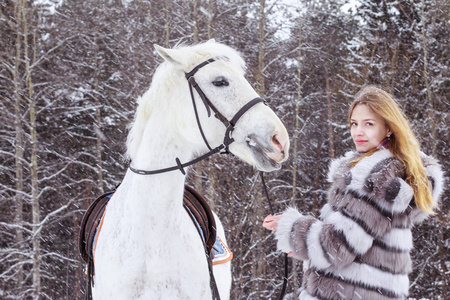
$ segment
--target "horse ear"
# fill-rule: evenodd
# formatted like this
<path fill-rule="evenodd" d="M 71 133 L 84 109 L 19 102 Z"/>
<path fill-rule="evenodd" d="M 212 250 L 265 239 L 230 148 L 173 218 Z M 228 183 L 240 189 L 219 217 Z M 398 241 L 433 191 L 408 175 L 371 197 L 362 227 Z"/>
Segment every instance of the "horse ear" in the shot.
<path fill-rule="evenodd" d="M 180 65 L 182 64 L 180 59 L 176 57 L 178 56 L 177 50 L 170 49 L 164 48 L 160 46 L 155 44 L 154 46 L 157 52 L 164 60 L 174 64 L 178 64 Z"/>
<path fill-rule="evenodd" d="M 215 43 L 216 42 L 214 38 L 210 39 L 205 43 Z"/>

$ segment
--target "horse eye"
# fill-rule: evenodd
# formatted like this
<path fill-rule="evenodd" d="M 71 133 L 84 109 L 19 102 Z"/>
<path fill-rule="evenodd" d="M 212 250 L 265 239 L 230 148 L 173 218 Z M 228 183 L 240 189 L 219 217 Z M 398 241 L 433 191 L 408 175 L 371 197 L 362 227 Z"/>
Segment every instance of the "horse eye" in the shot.
<path fill-rule="evenodd" d="M 227 79 L 223 77 L 220 77 L 216 79 L 211 83 L 215 86 L 218 87 L 224 86 L 228 86 L 229 84 L 228 80 Z"/>

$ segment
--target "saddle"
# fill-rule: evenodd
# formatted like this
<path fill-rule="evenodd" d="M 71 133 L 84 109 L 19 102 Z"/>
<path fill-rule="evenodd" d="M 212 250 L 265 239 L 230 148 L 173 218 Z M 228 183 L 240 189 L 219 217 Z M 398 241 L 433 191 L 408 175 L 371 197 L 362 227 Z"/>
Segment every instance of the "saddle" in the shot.
<path fill-rule="evenodd" d="M 115 191 L 104 193 L 93 202 L 89 206 L 82 218 L 78 239 L 78 245 L 81 257 L 87 264 L 86 274 L 89 276 L 86 282 L 86 290 L 85 299 L 92 300 L 92 287 L 94 284 L 94 251 L 98 234 L 100 230 L 107 205 Z M 205 253 L 207 257 L 211 281 L 210 285 L 215 299 L 220 299 L 214 277 L 212 273 L 213 256 L 214 254 L 213 247 L 216 242 L 216 226 L 214 217 L 210 208 L 205 199 L 199 193 L 189 186 L 185 185 L 183 201 L 183 205 L 189 215 L 194 223 L 203 241 Z M 225 246 L 229 258 L 221 261 L 225 262 L 231 259 L 232 255 Z"/>
<path fill-rule="evenodd" d="M 204 252 L 211 254 L 214 244 L 216 241 L 216 226 L 214 217 L 208 204 L 204 198 L 196 191 L 191 187 L 185 185 L 183 201 L 183 205 L 196 226 L 202 238 L 206 248 Z M 89 206 L 82 218 L 78 239 L 78 245 L 81 257 L 88 264 L 93 262 L 95 244 L 96 242 L 96 236 L 108 203 L 115 191 L 104 193 L 93 202 Z"/>

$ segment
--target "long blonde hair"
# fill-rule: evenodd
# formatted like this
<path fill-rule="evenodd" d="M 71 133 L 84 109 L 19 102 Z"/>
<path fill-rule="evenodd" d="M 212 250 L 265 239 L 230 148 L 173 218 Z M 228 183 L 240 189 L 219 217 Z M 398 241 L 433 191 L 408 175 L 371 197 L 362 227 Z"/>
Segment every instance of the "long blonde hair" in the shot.
<path fill-rule="evenodd" d="M 435 204 L 431 191 L 431 187 L 420 155 L 420 146 L 418 141 L 411 129 L 410 125 L 402 111 L 397 103 L 389 93 L 373 85 L 369 85 L 360 90 L 356 95 L 354 100 L 350 107 L 348 117 L 349 124 L 351 125 L 351 116 L 355 107 L 360 104 L 364 104 L 376 114 L 383 118 L 388 128 L 391 132 L 389 139 L 389 149 L 393 155 L 403 163 L 405 167 L 406 176 L 407 181 L 413 189 L 415 202 L 416 206 L 429 213 L 433 213 L 432 208 Z M 354 165 L 364 158 L 379 150 L 376 147 L 353 162 Z"/>

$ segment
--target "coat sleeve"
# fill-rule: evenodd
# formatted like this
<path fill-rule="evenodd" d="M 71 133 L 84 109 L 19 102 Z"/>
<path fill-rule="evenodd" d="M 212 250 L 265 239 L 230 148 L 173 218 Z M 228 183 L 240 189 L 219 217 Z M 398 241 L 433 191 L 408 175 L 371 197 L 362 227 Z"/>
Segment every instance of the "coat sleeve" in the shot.
<path fill-rule="evenodd" d="M 422 158 L 428 177 L 431 186 L 433 198 L 435 203 L 431 208 L 434 210 L 439 209 L 441 199 L 444 189 L 446 183 L 446 179 L 443 171 L 441 166 L 435 158 L 426 155 L 421 153 Z M 429 214 L 417 208 L 414 208 L 411 213 L 411 219 L 414 224 L 419 224 L 429 217 Z"/>
<path fill-rule="evenodd" d="M 310 227 L 316 220 L 315 218 L 309 217 L 303 215 L 293 208 L 288 208 L 283 214 L 282 218 L 279 220 L 276 233 L 277 245 L 278 249 L 284 252 L 293 252 L 294 257 L 301 260 L 307 260 L 308 258 L 306 240 L 307 233 Z"/>
<path fill-rule="evenodd" d="M 341 229 L 335 227 L 333 224 L 327 223 L 312 217 L 303 215 L 293 208 L 289 208 L 283 213 L 283 217 L 279 220 L 276 235 L 278 249 L 284 252 L 292 252 L 293 257 L 299 260 L 310 260 L 312 265 L 324 269 L 329 267 L 340 268 L 346 267 L 354 261 L 357 255 L 356 251 L 347 243 L 344 234 Z M 373 239 L 366 236 L 361 236 L 361 240 L 357 241 L 359 235 L 355 235 L 355 243 L 368 244 L 363 248 L 367 251 L 372 244 Z"/>

